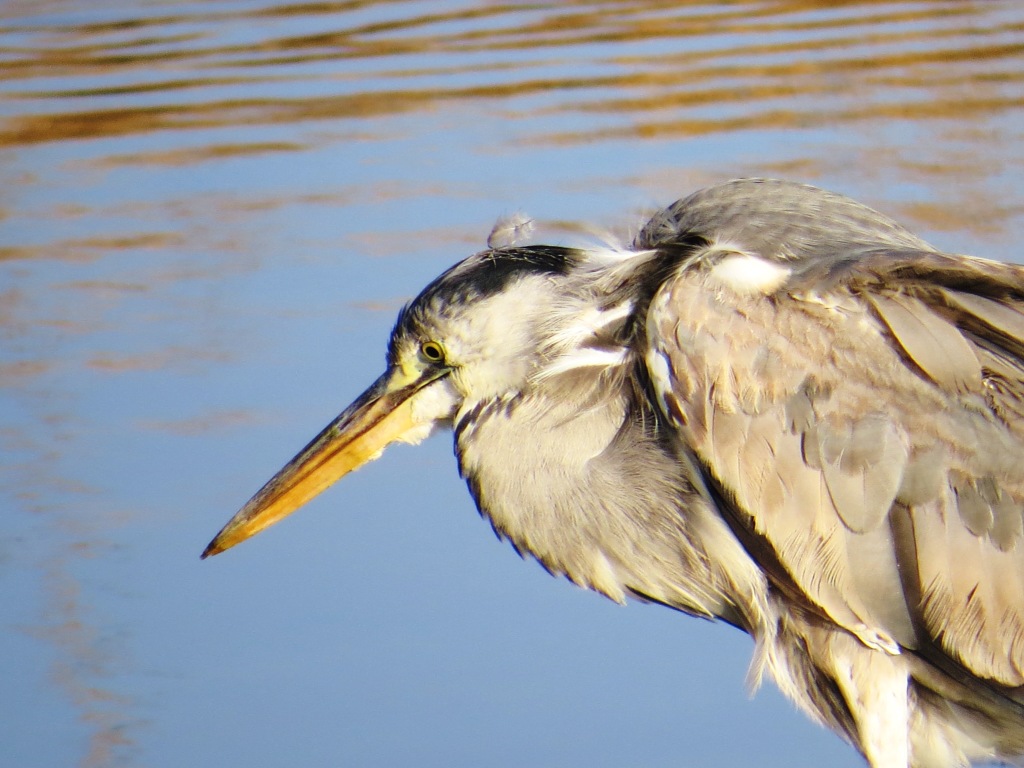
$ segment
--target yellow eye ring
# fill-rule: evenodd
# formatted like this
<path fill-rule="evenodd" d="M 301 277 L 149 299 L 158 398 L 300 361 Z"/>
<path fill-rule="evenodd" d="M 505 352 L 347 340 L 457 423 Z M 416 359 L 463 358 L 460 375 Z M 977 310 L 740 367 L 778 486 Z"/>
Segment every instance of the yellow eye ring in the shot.
<path fill-rule="evenodd" d="M 432 363 L 442 363 L 445 359 L 445 352 L 443 346 L 439 343 L 435 341 L 426 341 L 421 345 L 420 350 L 423 357 L 428 361 Z"/>

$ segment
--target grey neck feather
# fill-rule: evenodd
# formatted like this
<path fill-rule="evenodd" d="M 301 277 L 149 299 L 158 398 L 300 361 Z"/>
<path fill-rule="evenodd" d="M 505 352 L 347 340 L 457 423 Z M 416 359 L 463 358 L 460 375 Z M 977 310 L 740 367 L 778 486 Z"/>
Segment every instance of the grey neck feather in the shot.
<path fill-rule="evenodd" d="M 624 378 L 600 387 L 581 381 L 573 386 L 570 375 L 546 381 L 515 397 L 479 403 L 456 420 L 456 451 L 462 473 L 482 515 L 490 521 L 498 535 L 509 540 L 521 555 L 530 554 L 549 570 L 622 603 L 627 596 L 656 601 L 704 618 L 719 618 L 749 629 L 755 601 L 763 600 L 763 579 L 712 507 L 693 461 L 659 429 L 655 409 Z M 705 553 L 711 546 L 728 550 L 724 569 Z M 742 566 L 728 575 L 731 562 Z"/>

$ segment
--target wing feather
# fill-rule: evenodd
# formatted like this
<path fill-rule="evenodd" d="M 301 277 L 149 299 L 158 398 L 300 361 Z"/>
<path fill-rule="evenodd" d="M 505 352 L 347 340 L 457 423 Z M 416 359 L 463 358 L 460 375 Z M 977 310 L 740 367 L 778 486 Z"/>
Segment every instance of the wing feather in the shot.
<path fill-rule="evenodd" d="M 919 299 L 899 294 L 866 294 L 868 298 L 906 355 L 937 384 L 951 391 L 963 392 L 976 391 L 981 382 L 981 368 L 972 347 L 957 328 L 934 313 Z"/>
<path fill-rule="evenodd" d="M 664 284 L 648 320 L 648 342 L 668 363 L 673 381 L 686 384 L 659 394 L 675 411 L 667 414 L 731 505 L 729 514 L 758 542 L 752 553 L 771 550 L 770 576 L 785 580 L 822 613 L 872 646 L 892 652 L 905 648 L 933 649 L 1004 695 L 1023 701 L 1024 639 L 1024 269 L 924 250 L 873 248 L 852 257 L 791 264 L 791 279 L 773 295 L 739 294 L 711 286 L 695 261 Z"/>
<path fill-rule="evenodd" d="M 899 489 L 908 457 L 907 447 L 894 425 L 879 414 L 872 414 L 841 431 L 818 429 L 817 433 L 822 474 L 833 505 L 846 526 L 855 533 L 866 533 L 878 527 L 887 516 Z"/>
<path fill-rule="evenodd" d="M 1000 342 L 1018 356 L 1024 353 L 1024 308 L 1016 304 L 1002 303 L 993 299 L 956 290 L 945 288 L 940 292 L 951 306 L 959 311 L 960 322 L 964 327 L 980 329 L 981 333 L 988 331 L 994 332 L 1000 336 Z"/>

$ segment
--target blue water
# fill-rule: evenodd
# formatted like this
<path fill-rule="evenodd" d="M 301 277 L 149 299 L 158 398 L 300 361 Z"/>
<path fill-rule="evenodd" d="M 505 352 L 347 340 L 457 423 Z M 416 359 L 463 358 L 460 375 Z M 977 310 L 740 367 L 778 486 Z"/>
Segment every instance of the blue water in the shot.
<path fill-rule="evenodd" d="M 672 4 L 639 1 L 554 3 L 384 2 L 302 4 L 147 2 L 136 6 L 69 0 L 0 6 L 0 528 L 0 764 L 15 766 L 860 766 L 855 752 L 802 717 L 768 684 L 751 701 L 743 685 L 752 644 L 739 632 L 648 606 L 619 607 L 550 577 L 494 539 L 457 478 L 449 438 L 393 449 L 281 525 L 223 556 L 200 563 L 202 547 L 254 490 L 379 374 L 395 310 L 444 267 L 481 247 L 497 216 L 523 209 L 564 238 L 573 225 L 634 229 L 642 213 L 713 181 L 745 175 L 782 175 L 837 189 L 884 210 L 944 248 L 1015 260 L 1024 231 L 1024 9 L 1014 2 L 911 2 Z"/>

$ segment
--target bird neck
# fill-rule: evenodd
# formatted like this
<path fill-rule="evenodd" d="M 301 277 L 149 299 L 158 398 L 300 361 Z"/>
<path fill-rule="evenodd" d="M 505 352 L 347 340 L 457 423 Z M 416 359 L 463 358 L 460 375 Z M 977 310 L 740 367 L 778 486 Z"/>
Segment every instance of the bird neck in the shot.
<path fill-rule="evenodd" d="M 738 603 L 752 600 L 762 577 L 710 504 L 694 464 L 659 427 L 656 411 L 628 383 L 618 388 L 586 386 L 566 397 L 564 382 L 556 394 L 549 383 L 526 394 L 481 402 L 459 414 L 455 423 L 456 450 L 460 468 L 479 509 L 501 538 L 509 540 L 520 554 L 535 557 L 547 570 L 623 603 L 630 596 L 663 603 L 705 618 L 719 617 L 743 627 L 748 614 Z M 708 546 L 725 553 L 725 570 L 734 565 L 742 583 L 709 565 Z"/>

